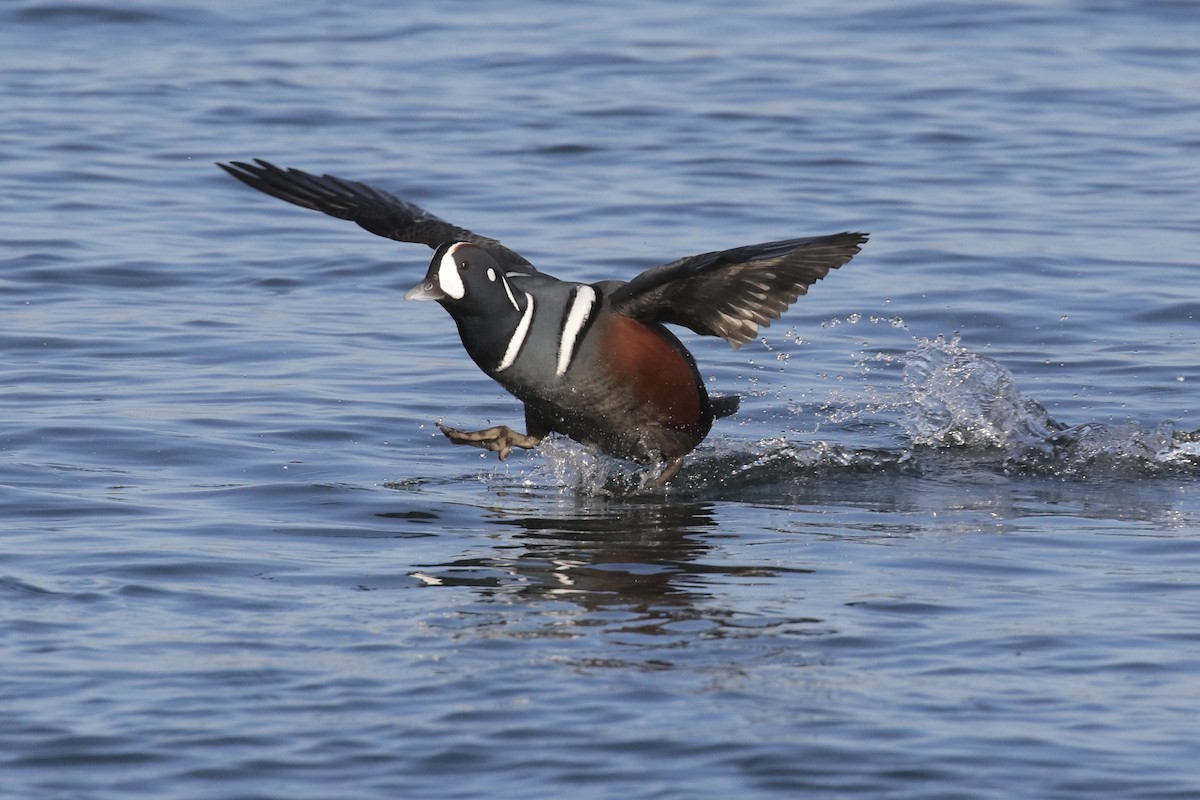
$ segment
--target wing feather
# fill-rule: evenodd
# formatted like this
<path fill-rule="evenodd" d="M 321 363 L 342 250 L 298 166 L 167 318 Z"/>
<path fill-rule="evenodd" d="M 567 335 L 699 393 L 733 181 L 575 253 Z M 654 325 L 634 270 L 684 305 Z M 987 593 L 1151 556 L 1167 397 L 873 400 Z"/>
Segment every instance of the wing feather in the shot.
<path fill-rule="evenodd" d="M 849 232 L 825 236 L 782 240 L 691 256 L 648 270 L 611 293 L 613 311 L 650 323 L 676 323 L 704 335 L 721 336 L 736 348 L 756 337 L 760 326 L 768 326 L 816 282 L 852 259 L 868 238 L 867 234 Z"/>
<path fill-rule="evenodd" d="M 459 241 L 471 242 L 485 249 L 504 267 L 532 269 L 528 261 L 496 240 L 476 234 L 469 230 L 449 223 L 416 205 L 363 183 L 347 180 L 330 175 L 316 176 L 294 168 L 282 169 L 264 160 L 255 159 L 253 164 L 241 162 L 217 163 L 219 167 L 246 185 L 284 201 L 338 218 L 352 221 L 371 233 L 398 241 L 423 244 L 435 249 L 443 243 Z"/>

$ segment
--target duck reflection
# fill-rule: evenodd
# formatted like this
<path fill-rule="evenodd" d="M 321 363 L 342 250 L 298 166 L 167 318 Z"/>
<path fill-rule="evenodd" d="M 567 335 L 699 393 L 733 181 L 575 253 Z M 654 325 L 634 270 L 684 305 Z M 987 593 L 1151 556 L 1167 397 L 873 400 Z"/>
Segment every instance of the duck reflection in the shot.
<path fill-rule="evenodd" d="M 569 597 L 590 605 L 656 603 L 688 604 L 701 586 L 695 579 L 703 559 L 711 549 L 703 537 L 718 527 L 711 504 L 683 505 L 637 504 L 619 503 L 593 513 L 555 518 L 522 515 L 496 521 L 521 529 L 515 538 L 525 550 L 514 562 L 526 580 L 524 595 Z"/>
<path fill-rule="evenodd" d="M 770 578 L 781 572 L 809 572 L 803 569 L 735 565 L 722 558 L 710 559 L 719 524 L 716 505 L 704 502 L 665 503 L 659 498 L 621 501 L 584 499 L 557 515 L 528 515 L 493 508 L 490 522 L 517 531 L 487 557 L 463 559 L 423 569 L 417 576 L 428 584 L 477 587 L 483 598 L 509 602 L 515 597 L 536 601 L 568 601 L 579 613 L 568 614 L 571 625 L 602 625 L 629 633 L 659 635 L 689 633 L 713 634 L 747 627 L 747 622 L 716 595 L 726 593 L 714 587 L 730 579 Z"/>

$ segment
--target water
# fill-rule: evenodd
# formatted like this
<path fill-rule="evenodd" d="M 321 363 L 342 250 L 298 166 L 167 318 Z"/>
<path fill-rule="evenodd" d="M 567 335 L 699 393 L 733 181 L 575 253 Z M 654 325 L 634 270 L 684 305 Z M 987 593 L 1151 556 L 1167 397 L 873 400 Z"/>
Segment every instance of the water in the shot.
<path fill-rule="evenodd" d="M 14 0 L 0 8 L 1 97 L 0 490 L 0 796 L 19 798 L 623 797 L 1200 798 L 1196 720 L 1200 557 L 1198 366 L 1200 163 L 1197 10 L 1189 3 L 747 3 L 467 4 L 456 10 L 391 4 Z M 645 471 L 559 440 L 505 461 L 447 444 L 433 424 L 519 423 L 519 407 L 468 363 L 441 309 L 400 301 L 430 255 L 246 190 L 211 165 L 250 157 L 371 182 L 514 247 L 543 269 L 574 280 L 620 277 L 685 254 L 790 236 L 868 229 L 872 242 L 745 349 L 685 335 L 714 391 L 744 394 L 742 412 L 719 423 L 668 493 L 614 497 L 608 487 L 637 484 Z"/>

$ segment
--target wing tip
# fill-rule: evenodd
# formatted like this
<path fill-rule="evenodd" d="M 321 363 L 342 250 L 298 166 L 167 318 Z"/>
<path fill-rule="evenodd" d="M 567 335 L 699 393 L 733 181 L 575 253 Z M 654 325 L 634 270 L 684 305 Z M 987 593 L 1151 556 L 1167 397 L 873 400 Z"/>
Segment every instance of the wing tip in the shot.
<path fill-rule="evenodd" d="M 871 233 L 860 231 L 845 231 L 840 233 L 829 236 L 828 239 L 852 245 L 855 249 L 855 252 L 870 239 Z"/>
<path fill-rule="evenodd" d="M 257 188 L 264 182 L 270 173 L 282 173 L 283 171 L 271 163 L 262 159 L 254 158 L 253 164 L 242 161 L 214 162 L 216 166 L 231 176 L 248 185 Z"/>

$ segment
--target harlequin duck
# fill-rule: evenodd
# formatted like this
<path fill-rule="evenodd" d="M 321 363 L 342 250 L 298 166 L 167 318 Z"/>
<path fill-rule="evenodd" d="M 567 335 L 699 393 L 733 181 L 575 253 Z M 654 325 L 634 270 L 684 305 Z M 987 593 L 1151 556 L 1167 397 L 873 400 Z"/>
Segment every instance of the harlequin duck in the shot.
<path fill-rule="evenodd" d="M 436 249 L 425 279 L 405 294 L 407 300 L 437 300 L 455 320 L 465 350 L 482 370 L 525 404 L 526 434 L 501 426 L 470 432 L 438 425 L 450 441 L 495 451 L 504 460 L 513 447 L 531 448 L 555 431 L 620 458 L 646 462 L 664 459 L 667 467 L 648 485 L 661 486 L 677 476 L 685 457 L 706 437 L 715 419 L 735 412 L 738 397 L 709 397 L 691 354 L 663 324 L 681 325 L 701 334 L 723 337 L 736 348 L 756 337 L 759 325 L 769 325 L 813 283 L 852 259 L 868 235 L 851 233 L 776 241 L 687 257 L 650 269 L 627 282 L 612 280 L 589 284 L 560 280 L 536 270 L 527 260 L 498 242 L 446 222 L 415 205 L 362 183 L 287 169 L 256 159 L 254 163 L 217 164 L 243 183 L 281 200 L 354 222 L 370 232 L 399 241 L 425 244 Z"/>

